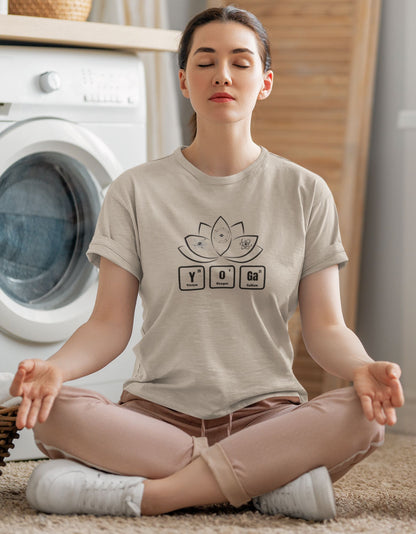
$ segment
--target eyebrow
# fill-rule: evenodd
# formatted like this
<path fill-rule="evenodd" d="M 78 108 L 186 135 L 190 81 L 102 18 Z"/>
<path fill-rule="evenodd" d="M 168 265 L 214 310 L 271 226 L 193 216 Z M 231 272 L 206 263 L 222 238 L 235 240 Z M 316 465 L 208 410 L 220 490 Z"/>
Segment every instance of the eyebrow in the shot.
<path fill-rule="evenodd" d="M 208 47 L 200 47 L 195 51 L 193 55 L 195 55 L 198 53 L 215 53 L 216 51 L 215 49 Z M 246 52 L 251 54 L 254 55 L 253 51 L 247 48 L 236 48 L 231 51 L 232 54 L 237 54 Z"/>

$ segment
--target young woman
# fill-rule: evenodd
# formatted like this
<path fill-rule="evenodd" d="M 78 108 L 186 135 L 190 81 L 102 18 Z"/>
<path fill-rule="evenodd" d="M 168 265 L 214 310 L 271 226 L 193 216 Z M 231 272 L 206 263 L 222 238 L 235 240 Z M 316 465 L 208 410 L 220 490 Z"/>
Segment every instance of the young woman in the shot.
<path fill-rule="evenodd" d="M 393 363 L 372 361 L 354 333 L 345 326 L 340 303 L 339 270 L 348 260 L 342 245 L 334 200 L 323 178 L 255 144 L 250 133 L 252 113 L 257 101 L 267 98 L 273 86 L 268 39 L 259 21 L 250 13 L 231 6 L 206 10 L 189 22 L 179 48 L 179 82 L 184 97 L 189 98 L 196 114 L 196 136 L 190 145 L 165 158 L 129 170 L 113 183 L 106 197 L 87 257 L 100 268 L 98 295 L 92 316 L 50 360 L 26 360 L 19 365 L 10 393 L 23 396 L 17 420 L 18 428 L 33 428 L 38 447 L 53 460 L 39 465 L 30 479 L 27 492 L 29 503 L 43 512 L 145 515 L 160 514 L 185 507 L 228 502 L 237 507 L 252 500 L 258 511 L 319 520 L 336 516 L 332 483 L 383 443 L 384 426 L 396 423 L 395 409 L 403 404 L 399 367 Z M 135 305 L 139 293 L 144 307 L 143 337 L 135 349 L 137 360 L 133 376 L 126 383 L 118 406 L 94 392 L 61 386 L 65 382 L 99 370 L 123 352 L 131 334 Z M 353 382 L 353 386 L 326 393 L 310 401 L 292 372 L 293 352 L 286 326 L 299 301 L 303 336 L 310 355 L 328 372 Z"/>

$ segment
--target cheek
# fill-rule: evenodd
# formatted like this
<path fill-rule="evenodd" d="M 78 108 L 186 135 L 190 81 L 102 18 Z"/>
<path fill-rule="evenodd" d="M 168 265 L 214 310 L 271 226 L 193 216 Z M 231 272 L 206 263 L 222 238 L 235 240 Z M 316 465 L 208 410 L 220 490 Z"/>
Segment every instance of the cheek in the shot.
<path fill-rule="evenodd" d="M 197 97 L 201 90 L 204 85 L 204 81 L 201 78 L 201 76 L 195 76 L 191 74 L 190 74 L 187 80 L 187 88 L 190 96 L 192 96 Z"/>
<path fill-rule="evenodd" d="M 246 77 L 242 82 L 245 90 L 247 94 L 256 98 L 263 87 L 264 81 L 263 71 L 257 68 L 256 71 L 251 73 L 251 75 Z"/>
<path fill-rule="evenodd" d="M 258 98 L 259 94 L 262 89 L 263 85 L 263 82 L 259 83 L 258 79 L 250 82 L 250 84 L 246 83 L 247 93 L 247 99 L 251 102 L 256 102 Z"/>
<path fill-rule="evenodd" d="M 195 111 L 201 107 L 199 106 L 204 106 L 210 94 L 210 89 L 211 87 L 209 81 L 205 80 L 200 76 L 192 78 L 188 87 L 188 97 Z"/>

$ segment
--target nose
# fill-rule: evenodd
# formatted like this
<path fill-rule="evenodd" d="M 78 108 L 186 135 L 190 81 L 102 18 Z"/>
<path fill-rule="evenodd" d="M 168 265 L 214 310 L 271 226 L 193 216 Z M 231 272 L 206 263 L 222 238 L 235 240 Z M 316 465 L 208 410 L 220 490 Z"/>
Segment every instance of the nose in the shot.
<path fill-rule="evenodd" d="M 228 69 L 224 67 L 218 67 L 215 72 L 213 82 L 214 80 L 214 85 L 219 86 L 223 85 L 227 86 L 231 85 L 231 78 L 229 74 Z"/>

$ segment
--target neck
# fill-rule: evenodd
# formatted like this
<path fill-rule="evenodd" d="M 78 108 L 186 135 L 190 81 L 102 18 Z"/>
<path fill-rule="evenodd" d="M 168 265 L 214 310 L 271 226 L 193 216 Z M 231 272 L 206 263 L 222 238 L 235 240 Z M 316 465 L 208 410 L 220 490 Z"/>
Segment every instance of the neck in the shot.
<path fill-rule="evenodd" d="M 197 134 L 190 146 L 184 149 L 183 154 L 191 163 L 205 173 L 212 176 L 228 176 L 242 171 L 257 159 L 261 151 L 260 147 L 253 142 L 249 130 L 244 132 L 238 131 L 234 124 L 218 124 L 216 128 L 206 128 L 202 125 L 198 125 Z"/>

